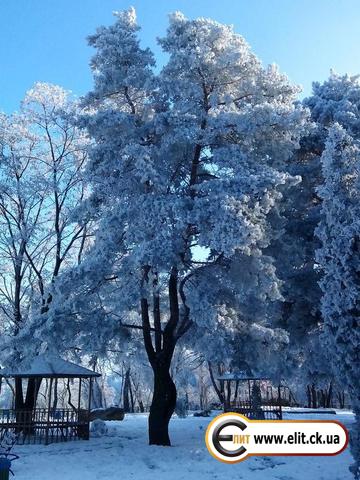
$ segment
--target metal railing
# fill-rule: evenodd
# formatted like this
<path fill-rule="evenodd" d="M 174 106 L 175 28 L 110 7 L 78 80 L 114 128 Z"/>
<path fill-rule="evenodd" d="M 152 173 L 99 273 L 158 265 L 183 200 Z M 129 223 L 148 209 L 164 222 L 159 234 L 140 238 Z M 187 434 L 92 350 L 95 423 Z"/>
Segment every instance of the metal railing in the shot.
<path fill-rule="evenodd" d="M 267 400 L 266 401 L 262 401 L 261 406 L 255 406 L 251 402 L 242 400 L 236 400 L 236 401 L 225 402 L 225 412 L 233 412 L 240 413 L 244 415 L 250 419 L 255 419 L 282 420 L 282 407 L 280 402 Z"/>
<path fill-rule="evenodd" d="M 4 409 L 0 410 L 0 431 L 7 431 L 16 435 L 18 444 L 39 443 L 44 443 L 46 444 L 63 441 L 89 438 L 89 414 L 87 410 L 59 409 L 37 408 L 33 410 L 24 410 Z"/>

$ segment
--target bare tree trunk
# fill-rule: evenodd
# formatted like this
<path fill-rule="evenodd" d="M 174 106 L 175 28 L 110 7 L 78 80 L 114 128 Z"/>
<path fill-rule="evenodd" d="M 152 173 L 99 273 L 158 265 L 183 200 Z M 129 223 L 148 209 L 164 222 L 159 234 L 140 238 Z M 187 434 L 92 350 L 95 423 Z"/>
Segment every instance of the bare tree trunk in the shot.
<path fill-rule="evenodd" d="M 169 291 L 169 303 L 170 317 L 162 331 L 161 326 L 159 293 L 157 289 L 157 275 L 153 283 L 153 313 L 154 329 L 150 325 L 149 306 L 148 300 L 145 295 L 141 299 L 142 328 L 145 347 L 154 376 L 154 388 L 149 417 L 149 443 L 155 445 L 171 446 L 168 430 L 169 422 L 175 409 L 177 393 L 175 385 L 170 374 L 170 367 L 177 340 L 187 331 L 191 324 L 189 317 L 189 309 L 184 301 L 185 296 L 178 284 L 178 271 L 174 267 L 171 272 L 168 285 Z M 184 311 L 180 320 L 180 312 L 178 294 L 179 290 L 183 303 Z M 144 281 L 148 282 L 149 269 L 144 267 Z M 152 332 L 154 332 L 155 340 L 153 345 Z"/>
<path fill-rule="evenodd" d="M 18 425 L 17 430 L 21 431 L 26 424 L 26 433 L 33 433 L 31 423 L 32 425 L 33 412 L 36 406 L 36 403 L 42 379 L 40 378 L 29 378 L 28 381 L 25 400 L 24 400 L 22 380 L 21 378 L 15 378 L 15 408 L 17 412 L 16 415 L 16 422 Z"/>
<path fill-rule="evenodd" d="M 311 386 L 311 393 L 312 403 L 311 407 L 316 409 L 318 407 L 317 402 L 317 394 L 315 385 L 314 382 Z"/>
<path fill-rule="evenodd" d="M 144 413 L 145 410 L 143 402 L 140 398 L 138 399 L 139 411 L 142 413 Z"/>
<path fill-rule="evenodd" d="M 310 385 L 307 385 L 306 394 L 307 392 L 307 407 L 310 408 L 311 408 L 311 392 Z"/>
<path fill-rule="evenodd" d="M 17 265 L 15 268 L 14 297 L 14 314 L 15 333 L 16 336 L 18 334 L 21 327 L 22 318 L 21 311 L 21 285 L 22 281 L 21 266 Z"/>
<path fill-rule="evenodd" d="M 25 406 L 27 410 L 34 410 L 36 403 L 42 379 L 40 378 L 29 378 L 28 381 L 26 396 L 25 402 Z"/>
<path fill-rule="evenodd" d="M 340 407 L 341 409 L 345 408 L 345 392 L 343 391 L 338 391 L 337 393 L 337 397 L 339 405 L 339 409 Z"/>
<path fill-rule="evenodd" d="M 212 367 L 211 362 L 208 362 L 208 366 L 210 378 L 214 389 L 219 399 L 220 403 L 224 404 L 224 397 L 223 393 L 218 386 L 215 379 Z"/>
<path fill-rule="evenodd" d="M 124 381 L 123 396 L 123 402 L 124 412 L 127 413 L 134 411 L 131 407 L 130 398 L 130 387 L 131 389 L 130 380 L 130 367 L 126 369 Z"/>
<path fill-rule="evenodd" d="M 22 409 L 24 405 L 23 392 L 22 383 L 22 379 L 20 378 L 15 378 L 15 409 L 17 410 Z"/>
<path fill-rule="evenodd" d="M 329 387 L 327 391 L 326 402 L 326 408 L 330 408 L 332 403 L 333 391 L 333 386 L 332 382 L 330 382 Z"/>
<path fill-rule="evenodd" d="M 133 414 L 135 410 L 134 399 L 133 391 L 131 381 L 131 375 L 129 378 L 129 393 L 130 399 L 131 411 Z"/>
<path fill-rule="evenodd" d="M 154 368 L 154 390 L 153 397 L 150 409 L 149 422 L 149 444 L 169 446 L 171 445 L 168 430 L 168 426 L 176 405 L 176 388 L 169 372 L 169 367 L 160 365 Z"/>
<path fill-rule="evenodd" d="M 234 397 L 234 401 L 237 401 L 238 393 L 239 385 L 239 381 L 236 381 L 235 388 Z"/>

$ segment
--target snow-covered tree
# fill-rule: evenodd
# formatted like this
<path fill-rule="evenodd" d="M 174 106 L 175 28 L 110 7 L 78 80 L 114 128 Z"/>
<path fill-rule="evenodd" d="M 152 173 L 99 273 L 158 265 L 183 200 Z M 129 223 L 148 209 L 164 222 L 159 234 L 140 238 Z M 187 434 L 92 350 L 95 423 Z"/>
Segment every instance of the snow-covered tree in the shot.
<path fill-rule="evenodd" d="M 322 84 L 318 82 L 313 82 L 313 95 L 304 100 L 304 105 L 310 109 L 312 119 L 316 124 L 314 135 L 309 139 L 317 144 L 317 148 L 314 144 L 314 149 L 324 148 L 327 136 L 327 128 L 332 126 L 335 121 L 341 125 L 347 132 L 356 137 L 360 134 L 360 122 L 359 118 L 360 96 L 360 89 L 359 76 L 339 75 L 334 72 L 331 72 L 329 79 Z"/>
<path fill-rule="evenodd" d="M 317 231 L 322 246 L 317 253 L 317 260 L 323 272 L 321 287 L 323 293 L 321 305 L 325 329 L 324 339 L 331 356 L 334 369 L 340 373 L 340 377 L 350 394 L 356 418 L 352 439 L 352 449 L 356 462 L 353 468 L 356 478 L 360 476 L 360 336 L 359 318 L 360 314 L 360 299 L 359 295 L 360 283 L 360 142 L 348 134 L 339 124 L 335 124 L 330 131 L 322 158 L 324 184 L 319 190 L 322 200 L 322 218 Z"/>
<path fill-rule="evenodd" d="M 79 224 L 72 217 L 72 211 L 84 199 L 85 187 L 83 180 L 83 167 L 86 159 L 88 142 L 85 134 L 72 124 L 78 108 L 70 99 L 68 92 L 55 85 L 37 83 L 26 95 L 17 114 L 7 116 L 3 113 L 0 118 L 0 257 L 0 291 L 1 329 L 7 340 L 2 352 L 2 361 L 18 363 L 21 359 L 30 354 L 30 347 L 36 328 L 32 321 L 35 316 L 44 316 L 53 297 L 53 285 L 61 269 L 77 263 L 84 248 L 87 232 L 85 223 Z"/>
<path fill-rule="evenodd" d="M 284 364 L 285 372 L 293 378 L 296 372 L 298 388 L 302 386 L 309 388 L 309 384 L 320 382 L 323 386 L 327 382 L 329 388 L 337 380 L 330 368 L 326 350 L 320 351 L 321 343 L 315 339 L 322 332 L 321 291 L 319 285 L 322 273 L 317 264 L 315 254 L 319 246 L 319 240 L 314 232 L 321 219 L 321 199 L 317 190 L 323 182 L 321 163 L 321 156 L 324 149 L 329 127 L 335 122 L 339 122 L 346 131 L 358 138 L 360 117 L 360 85 L 357 77 L 343 76 L 331 73 L 329 79 L 321 84 L 316 81 L 313 85 L 313 95 L 303 101 L 303 105 L 310 110 L 312 126 L 301 139 L 300 147 L 289 161 L 286 170 L 292 175 L 301 175 L 302 181 L 296 187 L 290 190 L 284 196 L 280 206 L 284 232 L 279 241 L 273 243 L 269 254 L 275 257 L 275 265 L 278 276 L 283 280 L 282 293 L 284 300 L 279 306 L 281 310 L 281 321 L 280 326 L 288 331 L 290 340 L 287 360 Z"/>
<path fill-rule="evenodd" d="M 3 114 L 0 119 L 1 174 L 0 189 L 0 200 L 1 222 L 0 226 L 1 270 L 0 299 L 4 322 L 5 332 L 16 334 L 26 320 L 30 309 L 44 309 L 50 300 L 48 287 L 57 275 L 63 263 L 67 264 L 76 261 L 80 246 L 84 240 L 84 227 L 75 223 L 71 217 L 72 211 L 84 197 L 85 186 L 82 177 L 82 171 L 86 156 L 87 139 L 71 122 L 76 111 L 76 106 L 68 99 L 68 93 L 61 88 L 53 85 L 37 83 L 26 95 L 21 107 L 20 113 L 8 116 Z"/>
<path fill-rule="evenodd" d="M 253 257 L 254 277 L 262 279 L 270 261 L 261 253 L 278 233 L 268 220 L 284 188 L 298 181 L 281 170 L 297 144 L 306 119 L 303 108 L 293 105 L 297 90 L 274 66 L 264 68 L 241 36 L 234 33 L 232 28 L 207 19 L 188 20 L 180 13 L 171 14 L 167 35 L 159 43 L 170 58 L 158 76 L 153 73 L 154 59 L 149 49 L 140 49 L 134 9 L 116 14 L 115 25 L 100 28 L 89 40 L 97 51 L 92 62 L 95 83 L 93 91 L 86 98 L 87 113 L 81 121 L 94 141 L 88 169 L 92 194 L 81 210 L 84 218 L 97 218 L 98 226 L 94 246 L 84 262 L 67 277 L 60 288 L 66 291 L 67 302 L 55 307 L 57 339 L 65 335 L 59 320 L 61 307 L 77 313 L 78 322 L 83 321 L 88 332 L 102 321 L 99 335 L 91 343 L 93 349 L 106 340 L 113 342 L 121 327 L 142 330 L 145 349 L 154 374 L 154 390 L 149 419 L 149 439 L 152 444 L 169 445 L 168 424 L 175 407 L 176 389 L 170 374 L 170 366 L 177 343 L 193 326 L 197 336 L 217 329 L 219 305 L 218 292 L 228 291 L 240 301 L 243 295 L 237 277 L 228 273 L 236 259 Z M 249 295 L 261 298 L 279 296 L 276 275 L 267 280 L 259 281 Z"/>

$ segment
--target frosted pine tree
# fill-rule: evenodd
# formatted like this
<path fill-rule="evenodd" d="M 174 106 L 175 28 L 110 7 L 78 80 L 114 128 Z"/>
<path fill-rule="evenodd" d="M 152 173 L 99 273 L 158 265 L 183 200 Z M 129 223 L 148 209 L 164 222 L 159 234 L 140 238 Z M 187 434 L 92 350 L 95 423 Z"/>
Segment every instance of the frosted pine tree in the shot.
<path fill-rule="evenodd" d="M 340 378 L 349 392 L 356 416 L 356 423 L 352 437 L 352 449 L 356 462 L 353 468 L 356 478 L 360 475 L 360 329 L 359 321 L 360 309 L 359 293 L 360 285 L 360 143 L 348 134 L 337 123 L 331 128 L 322 159 L 324 184 L 319 190 L 322 200 L 322 219 L 317 230 L 322 247 L 316 254 L 323 273 L 321 284 L 323 294 L 321 306 L 325 327 L 325 336 L 328 350 L 331 354 L 334 371 L 340 372 Z"/>
<path fill-rule="evenodd" d="M 189 20 L 179 13 L 172 15 L 166 37 L 159 42 L 170 59 L 158 76 L 153 74 L 154 59 L 149 49 L 140 49 L 134 9 L 117 14 L 114 26 L 100 28 L 89 40 L 97 50 L 92 63 L 95 85 L 86 100 L 87 115 L 81 120 L 94 141 L 88 169 L 92 194 L 81 210 L 84 218 L 97 218 L 98 228 L 94 245 L 85 261 L 65 279 L 61 288 L 66 293 L 67 301 L 57 307 L 57 313 L 65 306 L 76 313 L 77 325 L 83 320 L 84 332 L 97 329 L 99 335 L 91 337 L 91 345 L 98 347 L 107 339 L 112 342 L 122 327 L 142 332 L 145 349 L 154 374 L 154 391 L 149 420 L 149 439 L 152 444 L 169 445 L 168 424 L 176 404 L 176 390 L 170 371 L 174 350 L 180 338 L 196 325 L 196 335 L 215 330 L 218 321 L 219 291 L 232 291 L 232 295 L 244 296 L 234 276 L 229 275 L 229 268 L 235 259 L 253 257 L 254 274 L 263 277 L 270 261 L 261 254 L 276 234 L 268 220 L 285 187 L 297 181 L 282 171 L 282 167 L 297 146 L 306 117 L 302 108 L 294 105 L 297 89 L 273 66 L 264 69 L 242 37 L 234 33 L 232 28 L 207 19 Z M 258 282 L 252 295 L 265 296 L 271 291 L 274 298 L 279 296 L 276 276 L 272 275 L 273 287 Z M 57 341 L 65 333 L 57 317 Z"/>
<path fill-rule="evenodd" d="M 282 319 L 280 326 L 288 331 L 290 336 L 288 361 L 283 363 L 290 377 L 298 372 L 297 384 L 307 386 L 320 382 L 328 388 L 336 382 L 336 375 L 329 370 L 326 348 L 320 354 L 321 342 L 318 338 L 322 331 L 321 298 L 321 290 L 318 284 L 322 274 L 315 257 L 316 251 L 319 247 L 319 240 L 315 234 L 315 230 L 321 219 L 321 199 L 317 190 L 323 182 L 321 163 L 321 156 L 324 149 L 329 129 L 336 121 L 355 138 L 359 138 L 360 128 L 360 86 L 358 78 L 346 75 L 341 76 L 333 72 L 324 83 L 314 82 L 312 95 L 303 101 L 303 105 L 309 109 L 312 124 L 300 140 L 300 147 L 288 163 L 286 169 L 292 176 L 301 175 L 302 181 L 294 188 L 289 190 L 284 196 L 280 206 L 283 223 L 284 233 L 279 240 L 273 244 L 270 254 L 274 256 L 277 274 L 284 282 L 281 290 L 284 300 L 280 305 Z M 319 344 L 316 349 L 313 344 Z"/>

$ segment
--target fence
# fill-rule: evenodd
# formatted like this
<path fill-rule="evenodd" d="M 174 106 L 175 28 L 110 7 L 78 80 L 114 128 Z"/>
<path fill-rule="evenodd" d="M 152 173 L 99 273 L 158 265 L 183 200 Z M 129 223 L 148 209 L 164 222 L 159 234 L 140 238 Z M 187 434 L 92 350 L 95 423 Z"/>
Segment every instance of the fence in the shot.
<path fill-rule="evenodd" d="M 226 412 L 233 412 L 240 413 L 251 419 L 282 420 L 282 407 L 280 403 L 275 401 L 263 401 L 261 406 L 254 406 L 251 402 L 247 401 L 235 400 L 237 401 L 226 402 L 224 410 Z"/>
<path fill-rule="evenodd" d="M 59 409 L 54 409 L 38 408 L 31 411 L 7 409 L 0 410 L 0 430 L 3 434 L 4 431 L 17 435 L 17 444 L 45 443 L 46 444 L 57 442 L 80 439 L 89 439 L 89 413 L 87 410 Z"/>

